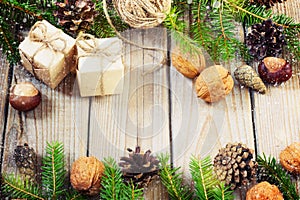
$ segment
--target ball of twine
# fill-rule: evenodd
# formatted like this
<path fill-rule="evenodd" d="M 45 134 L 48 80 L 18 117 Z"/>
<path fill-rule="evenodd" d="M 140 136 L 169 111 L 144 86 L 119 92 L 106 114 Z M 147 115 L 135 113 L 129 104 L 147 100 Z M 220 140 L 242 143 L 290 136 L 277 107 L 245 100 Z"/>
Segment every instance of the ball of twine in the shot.
<path fill-rule="evenodd" d="M 166 17 L 166 12 L 167 14 L 170 10 L 171 6 L 171 0 L 113 0 L 114 5 L 116 9 L 121 17 L 126 23 L 132 27 L 137 28 L 151 28 L 156 26 L 162 23 Z"/>

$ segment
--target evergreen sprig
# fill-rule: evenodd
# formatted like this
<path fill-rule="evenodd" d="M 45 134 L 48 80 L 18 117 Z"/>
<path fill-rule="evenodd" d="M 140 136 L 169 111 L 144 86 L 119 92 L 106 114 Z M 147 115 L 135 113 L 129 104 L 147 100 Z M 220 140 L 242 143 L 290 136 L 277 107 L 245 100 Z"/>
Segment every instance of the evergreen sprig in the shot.
<path fill-rule="evenodd" d="M 28 178 L 23 179 L 19 176 L 4 174 L 2 176 L 2 185 L 1 189 L 6 197 L 18 198 L 47 200 L 50 199 L 57 200 L 61 199 L 72 200 L 80 200 L 85 198 L 77 192 L 70 188 L 66 188 L 65 183 L 66 177 L 66 173 L 64 159 L 64 151 L 63 144 L 58 142 L 54 142 L 52 143 L 47 143 L 46 151 L 46 155 L 42 159 L 43 163 L 42 170 L 42 182 L 41 186 L 35 183 L 30 182 Z"/>
<path fill-rule="evenodd" d="M 135 187 L 133 183 L 128 185 L 123 182 L 122 174 L 121 170 L 114 159 L 112 158 L 105 158 L 104 161 L 105 170 L 101 181 L 102 187 L 100 193 L 100 195 L 101 199 L 108 200 L 117 200 L 121 199 L 136 200 L 143 199 L 143 193 L 142 189 L 139 189 Z"/>
<path fill-rule="evenodd" d="M 291 181 L 291 178 L 289 174 L 282 167 L 276 160 L 275 158 L 270 156 L 268 159 L 264 153 L 263 156 L 258 156 L 257 161 L 259 168 L 261 168 L 264 176 L 264 180 L 276 185 L 280 190 L 283 193 L 284 199 L 295 200 L 299 200 L 300 198 L 300 197 L 297 192 L 295 184 Z"/>
<path fill-rule="evenodd" d="M 55 142 L 51 144 L 48 143 L 46 149 L 46 154 L 43 158 L 42 175 L 42 186 L 46 194 L 46 196 L 51 197 L 51 199 L 55 199 L 61 195 L 65 193 L 66 190 L 64 186 L 66 175 L 64 156 L 64 153 L 63 144 L 58 142 Z"/>
<path fill-rule="evenodd" d="M 172 168 L 170 164 L 169 163 L 169 159 L 170 159 L 169 155 L 164 155 L 162 154 L 157 157 L 160 161 L 160 171 L 159 173 L 163 184 L 167 189 L 169 195 L 171 199 L 178 200 L 186 200 L 193 199 L 193 195 L 194 195 L 193 191 L 188 186 L 183 183 L 183 179 L 182 172 L 180 172 L 180 167 Z"/>
<path fill-rule="evenodd" d="M 194 157 L 191 157 L 190 164 L 190 170 L 194 184 L 195 190 L 196 198 L 200 200 L 232 200 L 234 197 L 232 193 L 234 192 L 228 187 L 225 187 L 224 184 L 219 181 L 213 171 L 213 167 L 211 159 L 209 156 L 208 156 L 203 159 L 198 159 Z"/>

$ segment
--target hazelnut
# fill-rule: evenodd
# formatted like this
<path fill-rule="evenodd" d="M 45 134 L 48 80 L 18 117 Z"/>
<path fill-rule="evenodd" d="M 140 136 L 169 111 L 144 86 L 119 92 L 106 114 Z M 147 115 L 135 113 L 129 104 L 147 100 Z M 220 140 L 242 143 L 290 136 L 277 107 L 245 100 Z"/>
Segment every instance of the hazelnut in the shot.
<path fill-rule="evenodd" d="M 258 67 L 258 71 L 260 76 L 264 82 L 271 84 L 279 84 L 286 81 L 290 79 L 292 75 L 292 68 L 289 62 L 281 58 L 271 57 L 267 57 L 262 60 Z"/>
<path fill-rule="evenodd" d="M 226 96 L 228 94 L 229 94 L 233 87 L 234 83 L 233 79 L 228 70 L 223 67 L 220 65 L 214 65 L 203 70 L 195 82 L 195 87 L 198 97 L 206 101 L 207 102 L 215 102 L 220 100 Z"/>
<path fill-rule="evenodd" d="M 295 173 L 300 173 L 300 142 L 294 142 L 283 150 L 280 154 L 280 162 L 283 167 L 284 168 L 290 172 Z"/>
<path fill-rule="evenodd" d="M 284 199 L 282 194 L 278 188 L 278 187 L 269 183 L 265 181 L 258 184 L 257 184 L 247 191 L 246 198 L 246 200 L 282 200 Z"/>
<path fill-rule="evenodd" d="M 103 175 L 104 171 L 105 168 L 103 163 L 96 158 L 94 157 L 81 157 L 73 163 L 71 170 L 70 180 L 73 187 L 75 189 L 83 194 L 91 196 L 99 194 L 101 185 L 101 179 Z"/>
<path fill-rule="evenodd" d="M 12 107 L 20 111 L 27 111 L 31 110 L 35 108 L 40 104 L 41 100 L 41 94 L 40 92 L 32 83 L 28 82 L 24 82 L 13 85 L 10 90 L 10 94 L 9 101 Z"/>
<path fill-rule="evenodd" d="M 177 70 L 178 71 L 186 77 L 189 78 L 194 78 L 199 75 L 201 71 L 205 68 L 205 59 L 202 53 L 201 52 L 193 54 L 192 55 L 188 53 L 182 53 L 178 47 L 176 47 L 173 51 L 172 55 L 171 56 L 172 64 Z"/>

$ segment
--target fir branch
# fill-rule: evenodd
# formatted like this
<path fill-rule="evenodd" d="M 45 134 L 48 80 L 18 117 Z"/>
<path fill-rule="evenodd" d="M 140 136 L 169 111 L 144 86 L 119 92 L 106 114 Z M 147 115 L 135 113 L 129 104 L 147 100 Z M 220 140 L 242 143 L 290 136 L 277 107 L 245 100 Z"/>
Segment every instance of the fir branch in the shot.
<path fill-rule="evenodd" d="M 234 197 L 232 193 L 234 192 L 228 187 L 225 187 L 224 184 L 219 181 L 213 171 L 213 167 L 211 159 L 209 156 L 208 156 L 201 160 L 194 157 L 191 158 L 190 165 L 190 170 L 192 177 L 193 180 L 195 184 L 195 192 L 198 199 L 203 200 L 232 200 Z"/>
<path fill-rule="evenodd" d="M 122 173 L 120 169 L 113 158 L 105 158 L 104 161 L 105 169 L 104 174 L 101 181 L 102 187 L 100 193 L 101 200 L 102 199 L 110 200 L 129 199 L 133 200 L 138 199 L 143 199 L 142 195 L 143 195 L 142 189 L 137 189 L 133 184 L 127 185 L 123 182 Z"/>
<path fill-rule="evenodd" d="M 58 142 L 53 142 L 52 144 L 48 143 L 47 144 L 46 150 L 46 154 L 43 158 L 42 175 L 42 185 L 47 195 L 45 195 L 54 199 L 63 194 L 64 194 L 65 190 L 64 185 L 64 181 L 66 177 L 66 173 L 64 161 L 64 151 L 63 144 Z"/>
<path fill-rule="evenodd" d="M 300 197 L 297 193 L 296 187 L 294 183 L 292 183 L 290 175 L 285 171 L 279 163 L 277 163 L 275 158 L 273 157 L 268 157 L 268 159 L 264 153 L 263 156 L 258 156 L 257 161 L 259 167 L 263 169 L 267 179 L 266 181 L 270 182 L 271 184 L 275 184 L 280 190 L 283 194 L 285 199 L 294 200 L 299 200 Z"/>
<path fill-rule="evenodd" d="M 4 194 L 8 197 L 16 198 L 31 199 L 37 199 L 44 200 L 46 199 L 42 197 L 41 194 L 39 187 L 31 183 L 27 180 L 23 181 L 21 177 L 13 175 L 2 174 L 2 184 L 3 184 L 1 189 L 3 190 Z"/>
<path fill-rule="evenodd" d="M 180 168 L 181 167 L 176 168 L 172 168 L 169 163 L 168 165 L 169 160 L 169 156 L 161 154 L 161 155 L 157 156 L 160 161 L 160 171 L 159 173 L 163 184 L 167 189 L 171 199 L 182 200 L 187 200 L 192 199 L 193 195 L 193 191 L 187 186 L 183 184 L 182 172 L 179 172 Z"/>
<path fill-rule="evenodd" d="M 201 52 L 201 50 L 189 36 L 184 34 L 184 31 L 186 26 L 185 22 L 178 18 L 182 18 L 183 14 L 183 10 L 177 10 L 177 6 L 171 9 L 171 10 L 167 15 L 166 19 L 164 20 L 164 24 L 167 29 L 171 31 L 171 35 L 176 42 L 179 46 L 183 53 L 196 54 L 202 53 Z"/>

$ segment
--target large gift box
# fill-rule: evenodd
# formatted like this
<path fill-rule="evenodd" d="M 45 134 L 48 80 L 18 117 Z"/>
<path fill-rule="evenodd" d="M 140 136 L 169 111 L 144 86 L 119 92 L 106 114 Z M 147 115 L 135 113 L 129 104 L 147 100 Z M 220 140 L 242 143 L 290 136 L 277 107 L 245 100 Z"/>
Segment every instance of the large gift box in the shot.
<path fill-rule="evenodd" d="M 78 60 L 77 79 L 81 97 L 94 96 L 99 96 L 116 94 L 120 94 L 123 89 L 124 67 L 122 60 L 122 41 L 116 37 L 110 38 L 104 38 L 100 39 L 86 34 L 77 37 Z"/>
<path fill-rule="evenodd" d="M 19 49 L 23 66 L 35 76 L 35 77 L 51 87 L 53 89 L 68 75 L 70 71 L 75 70 L 76 66 L 76 56 L 77 52 L 76 45 L 76 40 L 70 36 L 66 34 L 61 30 L 52 25 L 45 20 L 36 22 L 30 31 L 28 37 L 26 37 L 24 41 L 23 40 L 19 46 Z"/>

